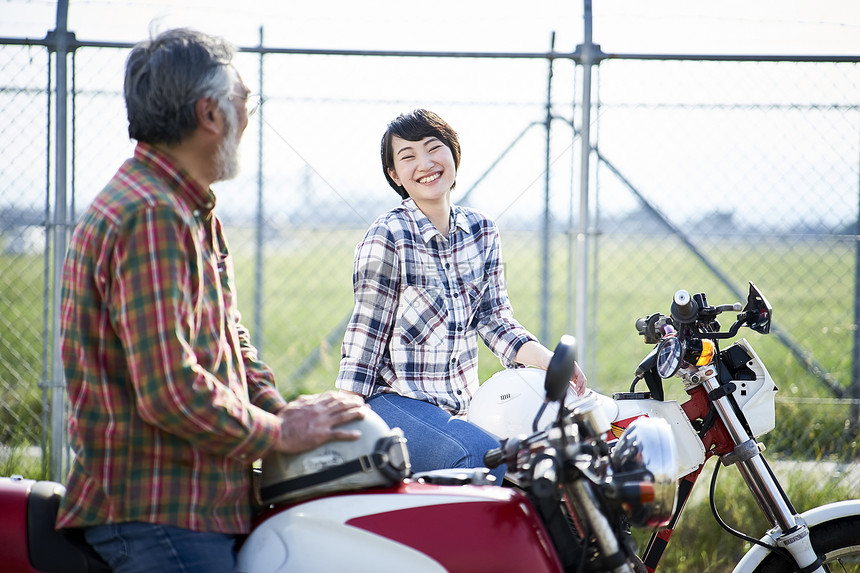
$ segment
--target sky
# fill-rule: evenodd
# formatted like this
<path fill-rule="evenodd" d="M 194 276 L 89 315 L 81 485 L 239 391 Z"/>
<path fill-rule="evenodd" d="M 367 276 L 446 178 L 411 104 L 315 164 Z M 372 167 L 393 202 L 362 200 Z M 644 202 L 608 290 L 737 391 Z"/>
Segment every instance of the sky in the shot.
<path fill-rule="evenodd" d="M 430 3 L 403 3 L 384 0 L 321 0 L 310 2 L 287 0 L 228 1 L 224 0 L 70 0 L 69 27 L 80 39 L 134 42 L 147 36 L 151 23 L 164 27 L 189 26 L 224 36 L 239 45 L 258 45 L 260 25 L 265 27 L 266 44 L 302 48 L 456 51 L 547 51 L 551 32 L 556 32 L 557 50 L 570 50 L 583 39 L 582 16 L 585 2 L 554 0 L 440 0 Z M 723 0 L 719 1 L 655 0 L 593 0 L 593 39 L 608 53 L 662 53 L 860 55 L 860 3 L 853 0 Z M 56 3 L 42 0 L 0 0 L 0 36 L 42 38 L 56 19 Z"/>

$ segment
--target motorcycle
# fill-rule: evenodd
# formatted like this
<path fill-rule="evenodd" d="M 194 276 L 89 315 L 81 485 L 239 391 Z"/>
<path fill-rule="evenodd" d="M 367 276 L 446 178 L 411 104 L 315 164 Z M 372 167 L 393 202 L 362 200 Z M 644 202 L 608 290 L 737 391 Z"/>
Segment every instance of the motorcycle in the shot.
<path fill-rule="evenodd" d="M 257 510 L 251 531 L 237 552 L 239 573 L 273 573 L 282 571 L 429 572 L 471 573 L 509 571 L 543 573 L 570 571 L 606 571 L 628 573 L 642 570 L 629 527 L 661 527 L 671 520 L 677 495 L 675 471 L 678 464 L 672 431 L 665 419 L 644 417 L 631 422 L 614 442 L 611 453 L 606 440 L 612 429 L 597 401 L 581 400 L 571 409 L 564 406 L 575 365 L 575 344 L 567 335 L 559 343 L 543 380 L 544 398 L 534 417 L 533 432 L 505 441 L 485 455 L 488 467 L 507 463 L 506 487 L 495 486 L 487 468 L 431 471 L 412 475 L 401 431 L 389 428 L 373 413 L 353 424 L 363 432 L 356 442 L 333 442 L 294 457 L 277 454 L 263 460 L 261 471 L 256 474 Z M 7 573 L 100 572 L 109 570 L 77 532 L 56 532 L 53 524 L 64 489 L 60 483 L 0 477 L 0 562 Z M 546 423 L 546 411 L 557 413 Z"/>
<path fill-rule="evenodd" d="M 764 335 L 770 333 L 772 306 L 752 282 L 746 303 L 710 306 L 704 293 L 691 295 L 685 290 L 676 291 L 668 315 L 657 313 L 636 320 L 636 329 L 654 348 L 638 366 L 628 392 L 615 393 L 611 398 L 588 390 L 587 400 L 599 402 L 613 429 L 605 438 L 610 448 L 626 427 L 647 417 L 667 421 L 677 447 L 678 503 L 674 514 L 665 527 L 655 529 L 641 557 L 649 573 L 655 571 L 706 460 L 718 455 L 710 490 L 710 502 L 715 517 L 726 530 L 753 545 L 737 564 L 734 572 L 800 571 L 805 572 L 860 570 L 860 500 L 849 500 L 820 506 L 798 514 L 763 454 L 764 446 L 758 439 L 775 427 L 775 395 L 777 390 L 766 367 L 746 339 L 742 338 L 720 350 L 720 342 L 735 337 L 742 326 Z M 536 390 L 534 372 L 511 370 L 496 374 L 483 384 L 471 403 L 469 419 L 505 440 L 528 429 L 528 422 L 519 411 L 533 409 Z M 714 501 L 715 485 L 719 467 L 734 465 L 772 528 L 757 539 L 734 530 L 720 520 Z M 665 398 L 663 380 L 678 377 L 690 399 L 682 404 Z M 718 314 L 736 312 L 735 322 L 725 331 L 721 331 Z M 636 392 L 636 385 L 644 379 L 649 391 Z"/>

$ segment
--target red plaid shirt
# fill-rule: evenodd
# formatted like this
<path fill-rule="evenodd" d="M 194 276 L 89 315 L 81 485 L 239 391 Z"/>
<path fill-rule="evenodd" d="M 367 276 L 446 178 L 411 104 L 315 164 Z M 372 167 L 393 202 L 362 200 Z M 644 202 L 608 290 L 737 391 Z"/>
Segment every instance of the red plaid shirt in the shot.
<path fill-rule="evenodd" d="M 356 249 L 354 272 L 355 306 L 344 338 L 337 387 L 368 396 L 383 392 L 391 392 L 432 403 L 456 415 L 464 415 L 479 384 L 477 373 L 478 335 L 507 367 L 513 367 L 516 354 L 525 342 L 537 339 L 514 319 L 504 283 L 500 238 L 495 223 L 478 211 L 456 206 L 452 208 L 450 232 L 447 238 L 442 236 L 410 198 L 376 220 Z"/>
<path fill-rule="evenodd" d="M 84 214 L 71 239 L 64 270 L 62 296 L 62 354 L 70 401 L 69 433 L 75 453 L 57 523 L 58 528 L 131 521 L 167 524 L 200 531 L 244 533 L 250 526 L 249 471 L 252 463 L 270 449 L 279 435 L 280 423 L 274 412 L 285 405 L 269 368 L 258 360 L 236 306 L 232 262 L 218 217 L 213 214 L 214 194 L 198 185 L 158 150 L 142 143 Z"/>

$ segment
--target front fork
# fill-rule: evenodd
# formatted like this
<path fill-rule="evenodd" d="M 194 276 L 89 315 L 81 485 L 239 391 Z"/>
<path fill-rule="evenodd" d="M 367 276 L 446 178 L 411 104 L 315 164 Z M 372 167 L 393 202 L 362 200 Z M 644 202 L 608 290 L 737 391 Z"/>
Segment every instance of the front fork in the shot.
<path fill-rule="evenodd" d="M 689 379 L 694 383 L 699 381 L 708 394 L 735 446 L 734 450 L 719 457 L 724 465 L 737 465 L 743 479 L 763 512 L 774 527 L 767 534 L 773 545 L 787 550 L 804 573 L 824 572 L 820 560 L 812 547 L 808 526 L 796 513 L 761 455 L 762 450 L 753 438 L 751 438 L 737 414 L 729 397 L 716 378 L 716 370 L 712 364 L 701 369 Z"/>
<path fill-rule="evenodd" d="M 605 514 L 603 514 L 598 500 L 594 494 L 587 479 L 582 478 L 563 485 L 564 500 L 571 515 L 577 516 L 585 521 L 588 529 L 595 539 L 602 559 L 612 573 L 633 573 L 633 569 L 627 561 L 615 532 Z M 580 534 L 588 535 L 588 531 L 580 531 Z"/>

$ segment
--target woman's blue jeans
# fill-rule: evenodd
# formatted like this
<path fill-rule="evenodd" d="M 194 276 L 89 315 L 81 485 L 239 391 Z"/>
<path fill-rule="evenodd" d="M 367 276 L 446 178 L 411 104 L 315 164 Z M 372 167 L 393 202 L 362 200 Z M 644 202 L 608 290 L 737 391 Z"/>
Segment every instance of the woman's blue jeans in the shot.
<path fill-rule="evenodd" d="M 484 467 L 483 456 L 488 450 L 499 446 L 499 441 L 483 429 L 465 420 L 453 417 L 441 408 L 430 403 L 393 394 L 379 394 L 368 398 L 367 403 L 391 428 L 400 427 L 404 434 L 413 472 L 420 472 L 438 469 Z M 496 484 L 501 485 L 506 470 L 503 465 L 490 471 L 496 478 Z"/>
<path fill-rule="evenodd" d="M 236 555 L 234 550 L 235 536 L 211 532 L 199 532 L 171 526 L 139 522 L 126 522 L 88 527 L 85 531 L 86 539 L 112 568 L 115 573 L 165 573 L 169 572 L 184 573 L 234 573 L 236 568 Z"/>

